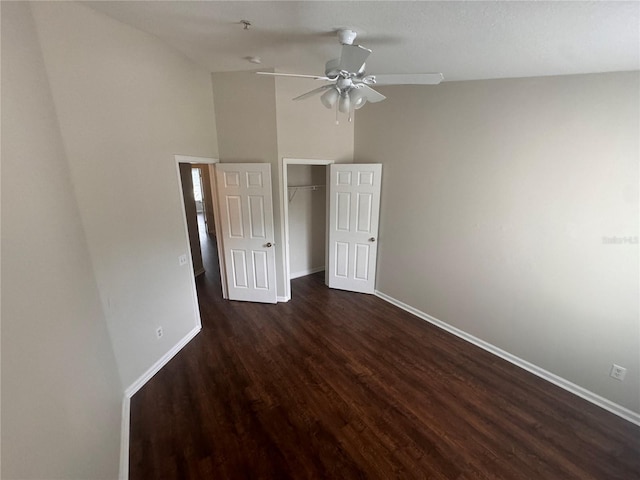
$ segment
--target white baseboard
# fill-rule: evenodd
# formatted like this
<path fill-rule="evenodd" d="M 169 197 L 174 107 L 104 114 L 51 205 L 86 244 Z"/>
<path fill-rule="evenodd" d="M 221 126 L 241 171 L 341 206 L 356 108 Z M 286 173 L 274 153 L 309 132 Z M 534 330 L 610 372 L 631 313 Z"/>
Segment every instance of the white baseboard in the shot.
<path fill-rule="evenodd" d="M 125 390 L 125 395 L 130 398 L 164 366 L 192 339 L 198 334 L 201 329 L 201 326 L 196 326 L 164 355 L 156 362 L 141 376 L 131 385 Z"/>
<path fill-rule="evenodd" d="M 309 269 L 290 274 L 290 279 L 293 279 L 312 274 L 325 270 L 325 266 L 318 266 L 320 267 L 316 267 Z"/>
<path fill-rule="evenodd" d="M 201 331 L 201 325 L 196 326 L 155 363 L 142 375 L 125 390 L 122 405 L 121 436 L 120 466 L 119 479 L 124 480 L 128 479 L 129 463 L 129 446 L 130 424 L 130 398 L 143 386 L 186 345 Z"/>
<path fill-rule="evenodd" d="M 546 370 L 501 349 L 489 343 L 435 318 L 380 291 L 376 290 L 375 295 L 384 300 L 432 324 L 489 352 L 505 360 L 590 402 L 636 425 L 640 425 L 640 414 L 630 410 Z"/>
<path fill-rule="evenodd" d="M 291 297 L 287 296 L 277 296 L 277 301 L 278 303 L 282 302 L 286 302 L 290 301 Z"/>

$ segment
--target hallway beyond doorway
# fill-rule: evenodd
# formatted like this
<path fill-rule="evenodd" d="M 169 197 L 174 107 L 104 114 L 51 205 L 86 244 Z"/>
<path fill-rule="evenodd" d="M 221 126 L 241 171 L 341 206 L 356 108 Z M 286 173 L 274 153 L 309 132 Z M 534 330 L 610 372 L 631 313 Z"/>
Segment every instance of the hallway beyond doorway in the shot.
<path fill-rule="evenodd" d="M 197 292 L 201 311 L 203 307 L 203 301 L 207 301 L 218 302 L 223 301 L 219 260 L 215 235 L 208 234 L 203 213 L 198 213 L 197 218 L 198 231 L 203 264 L 204 268 L 204 273 L 196 277 Z"/>

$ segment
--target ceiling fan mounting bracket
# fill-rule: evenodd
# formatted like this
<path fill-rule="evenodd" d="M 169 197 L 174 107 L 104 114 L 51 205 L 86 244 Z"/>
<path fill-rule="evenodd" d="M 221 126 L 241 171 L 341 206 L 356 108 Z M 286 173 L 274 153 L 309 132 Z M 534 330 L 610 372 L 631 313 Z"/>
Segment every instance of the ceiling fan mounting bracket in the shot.
<path fill-rule="evenodd" d="M 341 44 L 346 45 L 352 45 L 357 35 L 357 31 L 350 29 L 340 29 L 337 33 L 338 38 Z"/>

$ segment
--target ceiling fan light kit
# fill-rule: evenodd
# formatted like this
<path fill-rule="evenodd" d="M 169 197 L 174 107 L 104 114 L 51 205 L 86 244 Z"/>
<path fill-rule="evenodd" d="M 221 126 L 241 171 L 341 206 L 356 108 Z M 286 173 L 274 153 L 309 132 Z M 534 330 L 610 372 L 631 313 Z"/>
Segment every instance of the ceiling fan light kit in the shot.
<path fill-rule="evenodd" d="M 373 89 L 368 85 L 405 85 L 409 84 L 418 85 L 437 85 L 443 80 L 443 75 L 439 73 L 415 74 L 387 74 L 375 76 L 366 74 L 365 69 L 365 63 L 372 51 L 362 46 L 353 44 L 357 35 L 356 31 L 352 29 L 340 29 L 337 33 L 338 39 L 342 46 L 341 57 L 330 60 L 325 64 L 325 76 L 303 75 L 285 73 L 255 72 L 262 75 L 283 76 L 313 79 L 327 81 L 334 83 L 317 88 L 295 98 L 292 100 L 302 100 L 323 92 L 320 98 L 321 103 L 328 109 L 336 107 L 336 117 L 339 112 L 348 114 L 350 122 L 354 110 L 360 108 L 368 102 L 375 103 L 384 100 L 386 97 Z"/>
<path fill-rule="evenodd" d="M 320 98 L 321 102 L 325 107 L 329 109 L 333 108 L 337 101 L 340 95 L 338 90 L 332 86 Z"/>
<path fill-rule="evenodd" d="M 345 93 L 340 95 L 338 106 L 339 111 L 342 113 L 348 114 L 351 110 L 351 104 L 350 100 L 349 93 Z"/>

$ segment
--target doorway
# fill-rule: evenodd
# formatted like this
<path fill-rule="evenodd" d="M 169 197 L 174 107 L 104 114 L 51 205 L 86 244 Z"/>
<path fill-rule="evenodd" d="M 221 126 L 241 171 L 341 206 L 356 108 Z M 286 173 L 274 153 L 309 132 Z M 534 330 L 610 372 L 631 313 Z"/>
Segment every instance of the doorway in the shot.
<path fill-rule="evenodd" d="M 216 234 L 219 229 L 219 224 L 215 191 L 215 177 L 214 164 L 219 162 L 213 158 L 176 155 L 175 157 L 180 187 L 183 216 L 189 243 L 189 262 L 193 269 L 193 292 L 199 294 L 203 292 L 212 300 L 221 300 L 226 297 L 225 286 L 221 279 L 220 273 L 222 269 L 220 251 L 221 247 Z"/>
<path fill-rule="evenodd" d="M 191 171 L 193 183 L 193 191 L 198 222 L 198 229 L 200 234 L 206 233 L 215 236 L 215 226 L 212 194 L 207 190 L 206 186 L 210 184 L 211 180 L 207 164 L 191 164 Z"/>
<path fill-rule="evenodd" d="M 334 164 L 333 160 L 283 158 L 281 172 L 281 205 L 284 245 L 285 299 L 291 300 L 291 279 L 325 270 L 327 258 L 326 246 L 327 242 L 326 232 L 327 214 L 327 165 Z"/>

